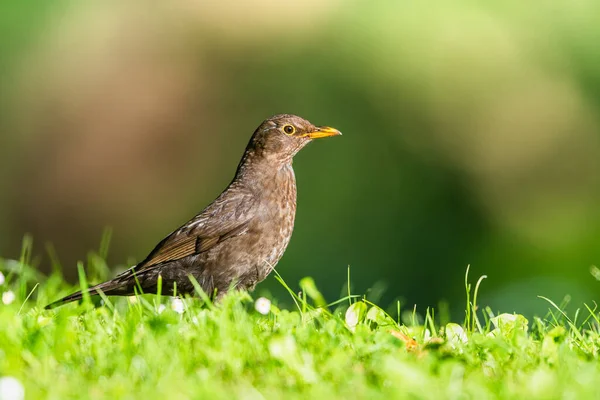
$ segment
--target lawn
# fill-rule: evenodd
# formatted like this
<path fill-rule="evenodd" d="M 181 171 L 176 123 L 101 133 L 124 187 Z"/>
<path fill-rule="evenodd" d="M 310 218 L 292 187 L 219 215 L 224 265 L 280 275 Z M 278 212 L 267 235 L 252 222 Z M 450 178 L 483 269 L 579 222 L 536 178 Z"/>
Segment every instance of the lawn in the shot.
<path fill-rule="evenodd" d="M 400 323 L 363 297 L 351 294 L 327 306 L 311 278 L 289 287 L 290 310 L 278 308 L 276 299 L 254 298 L 252 294 L 240 292 L 228 295 L 221 304 L 215 304 L 196 298 L 176 299 L 149 294 L 124 298 L 112 298 L 102 307 L 86 298 L 81 304 L 71 304 L 52 310 L 43 310 L 44 304 L 76 288 L 65 283 L 58 271 L 50 277 L 42 277 L 29 267 L 26 255 L 22 261 L 0 260 L 0 328 L 0 399 L 39 399 L 89 398 L 94 399 L 125 399 L 206 398 L 217 399 L 328 398 L 398 398 L 421 399 L 461 398 L 555 398 L 574 399 L 599 398 L 600 379 L 598 313 L 586 305 L 574 316 L 566 316 L 557 305 L 548 300 L 549 315 L 529 321 L 519 314 L 497 314 L 476 304 L 477 285 L 466 284 L 467 304 L 464 321 L 442 322 L 434 310 L 416 310 L 408 320 Z"/>

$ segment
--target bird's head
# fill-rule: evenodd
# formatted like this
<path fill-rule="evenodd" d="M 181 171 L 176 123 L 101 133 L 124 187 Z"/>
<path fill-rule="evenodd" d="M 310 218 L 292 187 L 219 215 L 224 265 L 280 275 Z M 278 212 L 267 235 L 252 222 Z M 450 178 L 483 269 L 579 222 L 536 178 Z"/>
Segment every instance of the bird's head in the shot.
<path fill-rule="evenodd" d="M 305 146 L 313 140 L 327 137 L 341 135 L 341 132 L 336 129 L 325 126 L 315 126 L 310 122 L 298 116 L 287 114 L 280 114 L 267 119 L 256 129 L 247 147 L 246 152 L 275 163 L 290 163 L 293 157 Z"/>

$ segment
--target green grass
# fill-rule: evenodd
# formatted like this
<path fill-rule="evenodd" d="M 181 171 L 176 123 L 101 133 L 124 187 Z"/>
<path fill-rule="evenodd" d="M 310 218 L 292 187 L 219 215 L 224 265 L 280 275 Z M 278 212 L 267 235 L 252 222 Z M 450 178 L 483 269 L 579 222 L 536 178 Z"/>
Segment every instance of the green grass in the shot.
<path fill-rule="evenodd" d="M 423 318 L 414 313 L 403 323 L 399 323 L 380 308 L 361 297 L 350 295 L 329 307 L 310 278 L 303 280 L 298 288 L 288 287 L 294 308 L 286 311 L 272 304 L 266 316 L 255 310 L 255 301 L 248 293 L 232 293 L 218 306 L 190 298 L 183 299 L 183 312 L 173 309 L 171 297 L 148 295 L 126 298 L 111 298 L 107 306 L 95 307 L 89 299 L 53 310 L 42 310 L 45 304 L 74 289 L 65 283 L 58 272 L 47 278 L 40 277 L 28 264 L 28 254 L 20 261 L 0 261 L 0 269 L 5 277 L 0 293 L 13 292 L 16 298 L 9 304 L 0 303 L 0 377 L 13 376 L 24 386 L 26 398 L 63 399 L 73 398 L 122 399 L 209 398 L 213 399 L 330 398 L 398 398 L 421 399 L 461 398 L 483 399 L 490 398 L 598 398 L 600 380 L 598 314 L 594 309 L 584 309 L 571 318 L 549 301 L 549 315 L 528 321 L 522 316 L 505 314 L 494 316 L 489 308 L 476 311 L 477 287 L 473 290 L 466 279 L 468 305 L 464 321 L 441 325 L 433 310 L 425 310 Z M 107 272 L 97 256 L 95 270 Z"/>

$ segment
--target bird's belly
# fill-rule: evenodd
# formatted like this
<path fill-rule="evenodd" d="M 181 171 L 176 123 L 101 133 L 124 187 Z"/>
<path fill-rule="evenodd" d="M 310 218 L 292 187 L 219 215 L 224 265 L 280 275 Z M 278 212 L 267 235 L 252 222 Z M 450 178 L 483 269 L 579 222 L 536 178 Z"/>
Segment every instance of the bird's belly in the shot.
<path fill-rule="evenodd" d="M 292 235 L 294 219 L 293 211 L 284 209 L 279 212 L 271 216 L 271 218 L 262 222 L 260 228 L 252 232 L 251 236 L 254 243 L 254 254 L 257 256 L 254 260 L 254 266 L 259 272 L 259 280 L 264 280 L 282 257 L 290 241 Z"/>

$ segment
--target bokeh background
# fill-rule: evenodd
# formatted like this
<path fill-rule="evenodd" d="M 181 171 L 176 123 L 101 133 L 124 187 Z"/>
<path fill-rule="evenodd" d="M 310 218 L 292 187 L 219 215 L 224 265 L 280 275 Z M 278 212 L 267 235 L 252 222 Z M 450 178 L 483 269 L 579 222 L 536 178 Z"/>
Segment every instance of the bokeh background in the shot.
<path fill-rule="evenodd" d="M 344 293 L 348 265 L 355 294 L 368 292 L 385 306 L 400 298 L 404 307 L 423 309 L 444 299 L 459 316 L 464 308 L 464 272 L 470 263 L 472 280 L 486 273 L 479 301 L 506 312 L 542 313 L 549 307 L 537 294 L 559 301 L 568 294 L 576 306 L 598 300 L 599 283 L 590 272 L 600 259 L 600 3 L 594 0 L 559 1 L 425 2 L 260 1 L 246 2 L 58 2 L 3 2 L 0 15 L 0 256 L 17 259 L 25 232 L 33 235 L 39 269 L 50 270 L 45 244 L 52 242 L 68 278 L 76 280 L 76 262 L 98 246 L 104 227 L 114 229 L 108 263 L 117 270 L 143 258 L 160 239 L 212 201 L 229 182 L 252 131 L 264 118 L 277 113 L 296 113 L 318 124 L 339 128 L 345 136 L 313 143 L 296 157 L 295 166 L 299 192 L 295 236 L 277 269 L 295 289 L 300 278 L 311 275 L 330 301 Z M 271 277 L 256 289 L 286 299 L 282 286 Z"/>

